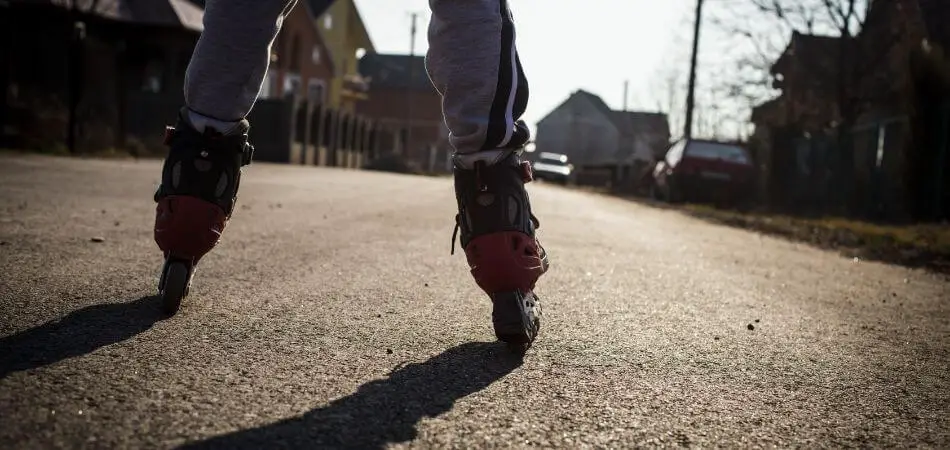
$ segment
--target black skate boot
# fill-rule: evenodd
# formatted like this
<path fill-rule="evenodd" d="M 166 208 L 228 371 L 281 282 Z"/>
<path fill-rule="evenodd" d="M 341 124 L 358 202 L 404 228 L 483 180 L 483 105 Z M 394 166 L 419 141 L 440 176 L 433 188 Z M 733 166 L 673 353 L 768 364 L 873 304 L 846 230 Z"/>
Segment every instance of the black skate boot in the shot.
<path fill-rule="evenodd" d="M 480 288 L 490 296 L 493 303 L 492 317 L 496 338 L 523 352 L 529 347 L 539 332 L 541 315 L 540 303 L 533 292 L 537 279 L 549 269 L 547 255 L 534 235 L 539 223 L 532 213 L 529 199 L 524 184 L 533 180 L 529 162 L 521 162 L 519 151 L 512 151 L 492 165 L 476 162 L 473 169 L 462 169 L 457 163 L 454 171 L 455 187 L 459 212 L 456 218 L 456 233 L 461 230 L 461 241 L 471 272 Z"/>
<path fill-rule="evenodd" d="M 171 315 L 177 312 L 183 298 L 187 296 L 197 262 L 217 245 L 233 211 L 240 182 L 241 167 L 251 163 L 254 148 L 247 141 L 248 121 L 242 121 L 236 134 L 223 135 L 208 128 L 204 134 L 197 131 L 187 121 L 187 110 L 182 109 L 176 127 L 166 127 L 165 144 L 169 146 L 169 152 L 164 163 L 161 184 L 153 198 L 157 202 L 154 238 L 166 258 L 159 284 L 159 289 L 165 311 Z"/>

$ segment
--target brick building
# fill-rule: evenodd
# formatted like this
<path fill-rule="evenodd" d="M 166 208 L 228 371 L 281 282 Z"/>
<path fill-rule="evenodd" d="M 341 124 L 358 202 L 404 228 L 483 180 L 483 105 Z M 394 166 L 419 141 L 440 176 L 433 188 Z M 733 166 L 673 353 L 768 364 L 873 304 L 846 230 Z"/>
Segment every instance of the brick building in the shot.
<path fill-rule="evenodd" d="M 3 85 L 4 100 L 0 106 L 0 143 L 13 147 L 56 149 L 66 142 L 71 103 L 75 103 L 75 123 L 77 150 L 122 147 L 128 137 L 158 140 L 164 124 L 174 119 L 183 99 L 183 79 L 193 49 L 203 28 L 201 8 L 186 0 L 128 0 L 105 2 L 77 2 L 77 11 L 72 11 L 61 2 L 50 0 L 11 0 L 0 3 L 0 81 Z"/>
<path fill-rule="evenodd" d="M 451 153 L 451 147 L 448 141 L 448 131 L 444 124 L 441 108 L 441 99 L 428 77 L 423 56 L 393 55 L 371 53 L 361 58 L 359 70 L 370 82 L 369 100 L 359 103 L 358 113 L 374 118 L 387 132 L 388 140 L 380 143 L 380 148 L 400 154 L 407 160 L 423 170 L 434 171 L 446 170 L 447 160 Z"/>
<path fill-rule="evenodd" d="M 312 102 L 325 103 L 329 86 L 334 76 L 334 64 L 324 38 L 318 29 L 316 15 L 309 2 L 298 2 L 296 6 L 285 19 L 280 32 L 272 48 L 271 65 L 261 93 L 261 99 L 278 98 L 293 94 L 298 94 Z"/>

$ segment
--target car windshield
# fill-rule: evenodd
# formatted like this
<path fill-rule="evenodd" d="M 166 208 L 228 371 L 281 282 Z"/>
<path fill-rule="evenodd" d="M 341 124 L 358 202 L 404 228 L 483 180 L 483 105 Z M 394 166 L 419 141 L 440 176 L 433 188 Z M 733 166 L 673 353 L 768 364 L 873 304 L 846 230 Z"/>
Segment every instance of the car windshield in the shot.
<path fill-rule="evenodd" d="M 748 157 L 745 151 L 740 147 L 734 145 L 718 143 L 696 141 L 689 144 L 686 154 L 691 158 L 714 159 L 719 159 L 744 164 L 750 163 Z"/>

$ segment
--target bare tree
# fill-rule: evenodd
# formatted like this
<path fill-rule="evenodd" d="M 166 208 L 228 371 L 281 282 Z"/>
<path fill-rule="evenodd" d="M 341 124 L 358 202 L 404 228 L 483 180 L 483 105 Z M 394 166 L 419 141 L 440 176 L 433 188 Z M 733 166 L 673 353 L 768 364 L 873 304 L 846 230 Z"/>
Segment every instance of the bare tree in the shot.
<path fill-rule="evenodd" d="M 652 99 L 656 106 L 657 110 L 666 114 L 668 119 L 673 138 L 676 139 L 682 123 L 682 106 L 685 101 L 685 93 L 686 87 L 682 68 L 675 63 L 661 66 L 653 78 L 651 89 Z"/>
<path fill-rule="evenodd" d="M 871 86 L 869 82 L 873 75 L 884 70 L 891 50 L 901 37 L 900 30 L 892 27 L 880 27 L 873 45 L 869 45 L 867 40 L 858 38 L 867 23 L 871 0 L 740 0 L 733 8 L 719 10 L 709 21 L 732 38 L 744 50 L 733 61 L 734 76 L 721 78 L 722 84 L 718 88 L 745 102 L 760 102 L 773 96 L 771 67 L 784 50 L 795 32 L 805 35 L 823 35 L 837 38 L 837 48 L 829 50 L 834 54 L 832 65 L 837 79 L 828 81 L 836 92 L 834 101 L 839 112 L 839 125 L 850 126 L 868 103 L 876 100 L 881 91 Z"/>
<path fill-rule="evenodd" d="M 787 94 L 789 83 L 805 83 L 805 90 L 812 89 L 808 96 L 782 95 L 782 104 L 797 106 L 795 116 L 786 118 L 790 125 L 828 134 L 835 144 L 824 157 L 823 180 L 836 183 L 827 207 L 846 209 L 854 203 L 854 128 L 863 114 L 878 105 L 888 106 L 899 99 L 897 89 L 890 77 L 892 56 L 911 26 L 909 2 L 898 0 L 736 0 L 727 8 L 720 8 L 710 21 L 739 50 L 730 61 L 732 75 L 720 77 L 717 89 L 729 93 L 731 101 L 752 107 L 776 96 L 775 81 Z M 790 56 L 789 63 L 796 66 L 794 81 L 773 76 L 772 67 L 785 51 L 796 34 L 818 45 L 816 55 L 801 60 L 803 51 Z"/>

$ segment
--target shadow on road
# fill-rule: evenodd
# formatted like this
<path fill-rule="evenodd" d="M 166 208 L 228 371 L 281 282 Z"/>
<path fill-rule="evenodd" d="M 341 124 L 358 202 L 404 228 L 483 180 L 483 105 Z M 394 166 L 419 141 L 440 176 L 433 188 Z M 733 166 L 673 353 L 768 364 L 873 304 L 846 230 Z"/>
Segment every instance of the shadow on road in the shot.
<path fill-rule="evenodd" d="M 437 416 L 450 410 L 456 400 L 481 390 L 510 373 L 522 364 L 522 358 L 509 352 L 499 343 L 467 343 L 448 350 L 424 362 L 399 368 L 390 373 L 388 378 L 363 384 L 355 393 L 300 416 L 253 429 L 239 431 L 188 445 L 182 448 L 341 448 L 383 448 L 389 444 L 411 441 L 417 436 L 416 424 L 423 418 Z"/>
<path fill-rule="evenodd" d="M 151 328 L 154 323 L 163 318 L 157 297 L 144 297 L 130 302 L 93 305 L 73 312 L 62 318 L 0 339 L 0 380 L 15 372 L 33 369 L 56 363 L 62 360 L 90 353 L 104 346 L 123 341 Z"/>

